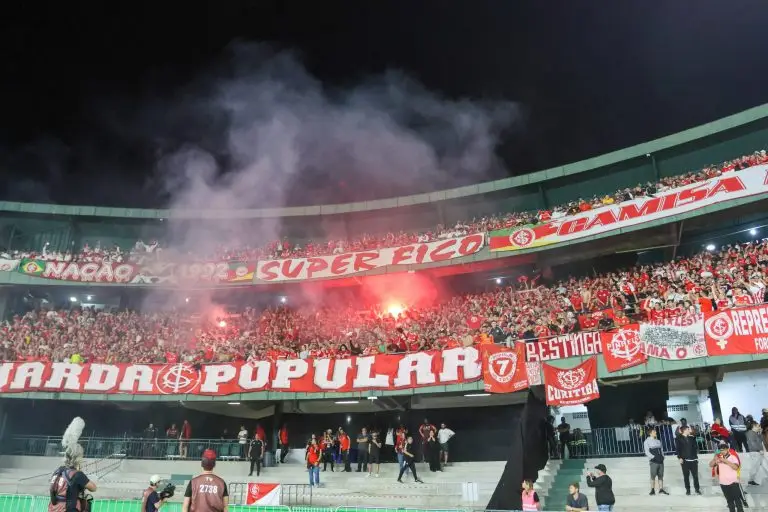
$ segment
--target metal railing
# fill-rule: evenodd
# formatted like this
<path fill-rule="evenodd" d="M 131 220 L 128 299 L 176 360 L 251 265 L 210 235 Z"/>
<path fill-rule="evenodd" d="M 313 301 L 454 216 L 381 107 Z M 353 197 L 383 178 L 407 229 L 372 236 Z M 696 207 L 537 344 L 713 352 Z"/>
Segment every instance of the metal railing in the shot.
<path fill-rule="evenodd" d="M 580 436 L 571 432 L 570 440 L 566 443 L 565 458 L 581 458 L 639 456 L 644 456 L 644 442 L 648 435 L 650 427 L 635 425 L 630 426 L 611 428 L 596 428 L 582 432 Z M 696 441 L 697 446 L 700 453 L 710 453 L 714 452 L 721 438 L 709 430 L 709 425 L 691 424 L 695 431 L 692 435 Z M 662 450 L 665 455 L 671 455 L 676 453 L 676 441 L 679 425 L 654 425 L 657 436 L 662 445 Z M 563 457 L 563 443 L 557 440 L 557 456 Z M 727 440 L 733 445 L 733 440 L 730 436 Z"/>
<path fill-rule="evenodd" d="M 80 440 L 87 458 L 97 459 L 98 469 L 90 471 L 100 474 L 114 470 L 123 458 L 136 459 L 194 460 L 200 458 L 204 450 L 210 448 L 215 450 L 220 460 L 244 460 L 245 447 L 236 441 L 216 439 L 192 439 L 180 443 L 177 439 L 159 439 L 100 437 L 87 437 Z M 566 458 L 581 458 L 601 456 L 638 456 L 644 453 L 643 443 L 647 435 L 647 426 L 637 425 L 613 428 L 594 428 L 577 434 L 573 430 L 566 449 Z M 13 436 L 4 447 L 4 453 L 11 455 L 56 456 L 63 454 L 60 437 L 40 436 Z M 695 438 L 700 452 L 707 453 L 714 450 L 720 438 L 712 435 L 708 424 L 693 424 Z M 675 437 L 678 425 L 656 425 L 656 430 L 665 454 L 676 453 Z M 562 457 L 562 444 L 557 440 L 558 455 Z M 185 448 L 187 457 L 181 456 Z"/>
<path fill-rule="evenodd" d="M 235 440 L 209 439 L 193 439 L 182 441 L 175 439 L 150 439 L 135 437 L 82 437 L 79 442 L 83 447 L 86 458 L 111 460 L 127 458 L 134 459 L 164 459 L 168 460 L 191 459 L 199 459 L 204 451 L 209 448 L 215 450 L 220 460 L 244 460 L 246 453 L 246 448 Z M 3 448 L 4 453 L 10 455 L 54 456 L 64 455 L 61 444 L 61 437 L 43 436 L 13 436 Z"/>

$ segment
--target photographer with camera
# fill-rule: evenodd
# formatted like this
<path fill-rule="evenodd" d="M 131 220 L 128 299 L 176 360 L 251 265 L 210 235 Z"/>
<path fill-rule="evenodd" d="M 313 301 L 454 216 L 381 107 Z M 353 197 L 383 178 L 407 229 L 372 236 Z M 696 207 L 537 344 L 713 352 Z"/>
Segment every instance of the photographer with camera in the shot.
<path fill-rule="evenodd" d="M 65 457 L 64 464 L 55 471 L 51 478 L 49 491 L 51 499 L 48 508 L 48 512 L 90 512 L 92 496 L 84 494 L 86 490 L 95 492 L 97 488 L 96 484 L 92 481 L 80 470 L 84 453 L 83 448 L 79 443 L 79 439 L 83 431 L 85 424 L 82 418 L 75 417 L 63 435 L 61 444 L 64 449 Z"/>
<path fill-rule="evenodd" d="M 153 475 L 149 481 L 149 487 L 144 491 L 142 499 L 142 512 L 154 512 L 160 509 L 165 503 L 167 499 L 173 497 L 175 490 L 175 486 L 169 482 L 158 494 L 157 489 L 161 479 L 159 475 Z"/>

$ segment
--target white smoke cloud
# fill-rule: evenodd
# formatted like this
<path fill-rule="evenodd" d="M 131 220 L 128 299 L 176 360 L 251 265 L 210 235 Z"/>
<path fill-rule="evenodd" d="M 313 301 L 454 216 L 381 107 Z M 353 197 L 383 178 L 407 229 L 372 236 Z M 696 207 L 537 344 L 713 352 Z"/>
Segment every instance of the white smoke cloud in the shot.
<path fill-rule="evenodd" d="M 391 72 L 347 89 L 328 88 L 312 77 L 292 53 L 273 53 L 259 45 L 238 45 L 231 47 L 225 62 L 196 82 L 172 106 L 161 109 L 167 119 L 151 119 L 151 124 L 177 128 L 190 138 L 179 143 L 179 134 L 172 137 L 156 136 L 161 157 L 153 184 L 163 184 L 176 215 L 199 215 L 201 209 L 224 210 L 345 202 L 410 194 L 480 181 L 499 174 L 501 165 L 495 153 L 502 132 L 520 122 L 516 105 L 508 102 L 478 102 L 441 98 L 398 72 Z M 227 232 L 242 232 L 235 221 L 215 230 L 184 224 L 185 245 L 206 249 L 221 243 Z M 280 219 L 250 222 L 248 242 L 257 246 L 274 239 L 281 233 Z M 154 107 L 150 116 L 158 116 Z"/>

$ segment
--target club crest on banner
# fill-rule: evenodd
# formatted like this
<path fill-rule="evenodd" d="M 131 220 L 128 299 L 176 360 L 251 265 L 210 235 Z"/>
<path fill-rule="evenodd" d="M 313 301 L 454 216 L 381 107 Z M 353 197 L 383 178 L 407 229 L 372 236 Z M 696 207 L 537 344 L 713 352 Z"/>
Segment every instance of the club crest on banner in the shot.
<path fill-rule="evenodd" d="M 642 345 L 638 331 L 634 329 L 621 329 L 612 334 L 611 338 L 605 349 L 610 353 L 610 355 L 617 359 L 629 361 L 634 359 L 642 351 Z"/>
<path fill-rule="evenodd" d="M 730 317 L 727 313 L 719 313 L 707 319 L 704 325 L 705 331 L 707 335 L 716 340 L 716 343 L 723 351 L 728 344 L 728 338 L 734 335 L 734 328 L 733 323 Z"/>
<path fill-rule="evenodd" d="M 518 361 L 517 355 L 512 351 L 505 351 L 493 354 L 488 357 L 488 370 L 492 378 L 500 384 L 505 384 L 509 382 L 515 377 Z"/>
<path fill-rule="evenodd" d="M 584 369 L 579 367 L 570 370 L 558 372 L 557 379 L 560 387 L 566 390 L 573 390 L 582 387 L 583 384 L 586 377 L 586 373 Z"/>
<path fill-rule="evenodd" d="M 155 384 L 159 392 L 163 394 L 185 394 L 193 392 L 199 386 L 201 379 L 201 372 L 190 365 L 185 363 L 164 365 L 156 374 L 155 380 Z"/>
<path fill-rule="evenodd" d="M 526 368 L 523 366 L 525 361 L 524 351 L 526 346 L 522 343 L 518 343 L 509 348 L 497 345 L 487 345 L 482 348 L 482 367 L 485 391 L 493 393 L 510 393 L 519 391 L 529 386 Z"/>
<path fill-rule="evenodd" d="M 569 369 L 556 367 L 545 363 L 542 364 L 544 378 L 546 401 L 548 405 L 560 406 L 585 404 L 600 397 L 597 379 L 597 361 L 596 356 L 592 356 L 581 364 Z"/>
<path fill-rule="evenodd" d="M 532 244 L 536 237 L 535 232 L 531 229 L 527 228 L 523 228 L 513 232 L 509 237 L 509 240 L 512 245 L 522 248 L 526 247 Z"/>

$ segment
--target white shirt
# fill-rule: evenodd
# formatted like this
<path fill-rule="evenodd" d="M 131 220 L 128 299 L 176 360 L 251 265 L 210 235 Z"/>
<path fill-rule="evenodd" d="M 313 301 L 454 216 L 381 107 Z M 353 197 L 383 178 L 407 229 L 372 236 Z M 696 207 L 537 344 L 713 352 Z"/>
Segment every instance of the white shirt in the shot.
<path fill-rule="evenodd" d="M 437 437 L 440 444 L 444 444 L 448 442 L 455 434 L 455 432 L 448 428 L 443 428 L 438 431 Z"/>
<path fill-rule="evenodd" d="M 248 434 L 247 430 L 240 430 L 238 434 L 238 440 L 239 444 L 246 444 L 247 442 Z"/>

